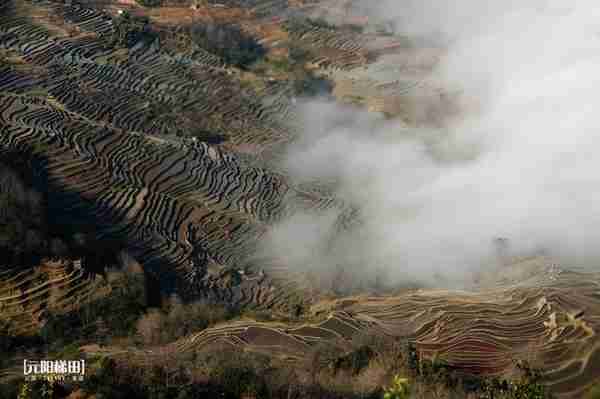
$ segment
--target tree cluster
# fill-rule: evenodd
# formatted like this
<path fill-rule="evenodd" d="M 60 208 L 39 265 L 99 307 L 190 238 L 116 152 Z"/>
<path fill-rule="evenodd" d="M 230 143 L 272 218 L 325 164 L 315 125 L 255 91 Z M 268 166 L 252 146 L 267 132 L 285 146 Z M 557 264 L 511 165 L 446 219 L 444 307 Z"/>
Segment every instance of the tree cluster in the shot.
<path fill-rule="evenodd" d="M 114 19 L 114 28 L 111 45 L 115 46 L 132 47 L 141 41 L 147 44 L 149 44 L 158 39 L 158 34 L 151 29 L 149 18 L 145 17 L 138 17 L 130 15 L 129 13 L 125 11 L 118 17 Z M 145 1 L 158 1 L 156 0 L 142 0 Z"/>
<path fill-rule="evenodd" d="M 138 336 L 144 344 L 148 345 L 163 344 L 174 341 L 179 338 L 204 329 L 218 322 L 227 320 L 234 316 L 233 312 L 222 306 L 216 305 L 211 305 L 199 302 L 183 304 L 177 296 L 173 295 L 165 303 L 161 309 L 151 309 L 138 319 L 136 326 L 136 331 Z"/>
<path fill-rule="evenodd" d="M 113 337 L 129 336 L 135 333 L 136 322 L 146 309 L 145 281 L 141 274 L 124 274 L 117 280 L 112 283 L 112 291 L 108 296 L 83 305 L 78 310 L 65 314 L 50 314 L 41 330 L 40 335 L 49 348 L 59 348 L 77 340 L 102 342 Z"/>
<path fill-rule="evenodd" d="M 265 55 L 267 51 L 254 38 L 245 33 L 236 25 L 228 23 L 218 23 L 198 23 L 191 26 L 190 31 L 191 38 L 194 43 L 200 47 L 220 57 L 227 63 L 241 68 L 245 68 Z"/>

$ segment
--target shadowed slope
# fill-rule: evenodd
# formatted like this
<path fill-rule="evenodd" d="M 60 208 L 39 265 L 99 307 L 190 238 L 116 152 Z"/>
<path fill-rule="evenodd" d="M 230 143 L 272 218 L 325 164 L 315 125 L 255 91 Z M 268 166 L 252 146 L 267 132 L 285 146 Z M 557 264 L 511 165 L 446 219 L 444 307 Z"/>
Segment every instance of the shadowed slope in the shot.
<path fill-rule="evenodd" d="M 147 271 L 157 274 L 164 287 L 170 290 L 177 286 L 191 296 L 258 306 L 296 306 L 285 303 L 292 297 L 294 303 L 303 302 L 291 285 L 277 286 L 277 290 L 286 290 L 274 300 L 272 279 L 251 277 L 219 281 L 223 275 L 245 269 L 254 273 L 267 268 L 268 263 L 259 264 L 251 257 L 258 241 L 274 222 L 298 210 L 344 209 L 343 202 L 316 195 L 307 196 L 291 186 L 284 175 L 262 167 L 255 161 L 219 146 L 173 136 L 173 129 L 187 129 L 186 124 L 151 112 L 157 107 L 176 108 L 175 115 L 188 113 L 201 121 L 220 119 L 233 145 L 239 140 L 247 144 L 276 142 L 289 133 L 285 131 L 276 112 L 278 104 L 266 105 L 239 92 L 239 84 L 210 65 L 173 62 L 168 53 L 149 46 L 136 46 L 130 49 L 113 48 L 105 40 L 112 30 L 110 18 L 94 10 L 44 2 L 37 11 L 41 16 L 54 15 L 90 34 L 62 36 L 25 17 L 5 18 L 0 29 L 0 42 L 17 62 L 4 66 L 0 87 L 1 152 L 31 153 L 44 160 L 42 166 L 47 174 L 50 214 L 75 229 L 92 223 L 99 238 L 122 242 Z M 227 124 L 243 120 L 238 129 Z M 125 61 L 116 56 L 125 50 Z"/>

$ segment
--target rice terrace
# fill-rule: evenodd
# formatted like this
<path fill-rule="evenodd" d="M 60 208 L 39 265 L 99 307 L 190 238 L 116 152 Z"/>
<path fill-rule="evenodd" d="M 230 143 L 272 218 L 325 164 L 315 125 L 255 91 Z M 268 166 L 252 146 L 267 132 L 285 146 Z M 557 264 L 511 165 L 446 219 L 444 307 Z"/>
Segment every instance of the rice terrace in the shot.
<path fill-rule="evenodd" d="M 561 5 L 549 0 L 527 0 L 523 2 L 376 0 L 0 0 L 0 398 L 388 398 L 600 398 L 600 204 L 598 198 L 598 74 L 597 3 L 587 0 Z M 51 377 L 58 372 L 43 365 L 41 378 L 28 379 L 27 361 L 85 361 L 80 380 Z"/>

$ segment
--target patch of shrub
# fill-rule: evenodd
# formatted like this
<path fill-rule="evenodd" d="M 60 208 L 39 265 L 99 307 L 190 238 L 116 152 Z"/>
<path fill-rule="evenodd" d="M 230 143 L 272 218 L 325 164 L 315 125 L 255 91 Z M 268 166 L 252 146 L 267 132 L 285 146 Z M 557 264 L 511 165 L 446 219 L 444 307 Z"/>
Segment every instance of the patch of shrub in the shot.
<path fill-rule="evenodd" d="M 267 386 L 261 375 L 249 364 L 237 361 L 231 361 L 214 368 L 210 375 L 211 381 L 216 384 L 224 388 L 226 398 L 236 399 L 244 396 L 249 397 L 262 397 L 266 395 L 267 390 Z"/>
<path fill-rule="evenodd" d="M 161 6 L 162 2 L 162 0 L 136 0 L 136 2 L 142 6 L 147 7 L 156 7 Z"/>
<path fill-rule="evenodd" d="M 80 385 L 86 395 L 94 395 L 99 399 L 106 398 L 114 399 L 125 398 L 129 399 L 146 398 L 176 399 L 193 398 L 259 398 L 266 399 L 286 396 L 272 396 L 267 385 L 265 362 L 262 358 L 252 355 L 231 351 L 216 351 L 209 356 L 204 357 L 199 361 L 206 363 L 205 368 L 210 370 L 210 381 L 197 382 L 192 380 L 187 372 L 194 367 L 194 363 L 189 359 L 179 358 L 176 368 L 157 363 L 141 368 L 129 364 L 125 361 L 117 361 L 107 358 L 98 359 L 92 368 L 93 370 Z"/>
<path fill-rule="evenodd" d="M 351 32 L 360 34 L 364 33 L 365 29 L 365 27 L 361 25 L 352 24 L 348 24 L 343 27 L 347 29 Z"/>
<path fill-rule="evenodd" d="M 294 85 L 294 90 L 297 96 L 314 97 L 320 95 L 325 95 L 331 93 L 333 88 L 333 84 L 327 79 L 320 77 L 316 76 L 311 73 L 307 73 L 304 79 L 299 79 L 295 80 Z"/>
<path fill-rule="evenodd" d="M 128 379 L 128 375 L 120 373 L 114 360 L 106 358 L 104 358 L 99 361 L 98 369 L 90 375 L 88 375 L 80 385 L 84 392 L 95 395 L 97 399 L 112 398 L 116 399 L 123 398 L 132 399 L 143 398 L 144 389 L 140 387 L 140 384 Z"/>
<path fill-rule="evenodd" d="M 311 29 L 313 27 L 317 27 L 334 30 L 338 28 L 329 22 L 322 18 L 310 18 L 302 16 L 296 16 L 287 19 L 283 26 L 284 29 L 290 32 L 300 32 Z"/>
<path fill-rule="evenodd" d="M 307 21 L 310 24 L 316 27 L 318 27 L 333 30 L 337 29 L 337 27 L 333 24 L 329 22 L 325 19 L 321 17 L 317 18 L 308 18 Z"/>
<path fill-rule="evenodd" d="M 429 388 L 440 388 L 450 392 L 460 392 L 465 394 L 476 394 L 479 399 L 492 399 L 496 398 L 509 399 L 552 399 L 552 395 L 545 386 L 540 383 L 541 374 L 538 370 L 532 369 L 525 361 L 517 364 L 522 373 L 521 379 L 510 380 L 495 378 L 490 378 L 469 374 L 461 373 L 442 359 L 438 358 L 428 359 L 420 358 L 413 345 L 409 343 L 408 349 L 409 368 L 412 373 L 411 379 L 422 392 L 427 392 Z"/>
<path fill-rule="evenodd" d="M 597 383 L 588 390 L 585 395 L 584 399 L 600 399 L 600 383 Z"/>
<path fill-rule="evenodd" d="M 408 378 L 401 377 L 400 375 L 395 375 L 392 381 L 392 384 L 384 389 L 383 399 L 407 399 L 410 394 L 410 383 Z"/>
<path fill-rule="evenodd" d="M 297 45 L 291 44 L 288 51 L 288 56 L 290 60 L 293 64 L 304 64 L 309 60 L 310 52 L 304 48 Z"/>
<path fill-rule="evenodd" d="M 113 290 L 108 296 L 83 305 L 76 311 L 65 314 L 50 314 L 41 330 L 40 334 L 46 343 L 55 350 L 78 340 L 94 340 L 98 338 L 97 334 L 99 325 L 101 323 L 108 337 L 128 336 L 134 334 L 136 322 L 146 309 L 146 301 L 143 274 L 122 274 L 113 284 Z"/>
<path fill-rule="evenodd" d="M 226 141 L 227 137 L 221 134 L 214 133 L 206 130 L 200 129 L 195 129 L 190 132 L 190 136 L 198 140 L 199 141 L 204 142 L 208 144 L 220 144 Z"/>
<path fill-rule="evenodd" d="M 284 58 L 282 59 L 275 59 L 270 61 L 271 66 L 277 70 L 284 72 L 291 72 L 293 69 L 293 63 L 291 63 L 289 59 Z"/>
<path fill-rule="evenodd" d="M 289 78 L 293 79 L 293 87 L 295 96 L 308 97 L 312 97 L 320 95 L 325 95 L 331 93 L 334 85 L 327 79 L 322 77 L 316 76 L 313 72 L 306 69 L 305 64 L 310 60 L 310 52 L 303 48 L 292 44 L 289 49 L 288 58 L 284 59 L 271 60 L 269 63 L 276 69 L 287 73 Z"/>
<path fill-rule="evenodd" d="M 111 45 L 116 46 L 132 47 L 141 41 L 149 44 L 158 39 L 159 35 L 150 28 L 150 21 L 148 17 L 143 17 L 131 16 L 129 13 L 125 12 L 114 20 L 114 31 Z M 156 2 L 160 0 L 142 0 L 140 1 Z"/>
<path fill-rule="evenodd" d="M 190 33 L 192 41 L 197 45 L 206 50 L 220 57 L 229 64 L 237 66 L 241 68 L 246 68 L 251 64 L 263 57 L 266 53 L 265 48 L 261 45 L 252 37 L 243 32 L 239 27 L 233 24 L 213 23 L 202 24 L 198 23 L 191 26 Z"/>
<path fill-rule="evenodd" d="M 59 384 L 44 380 L 39 380 L 35 381 L 22 381 L 16 384 L 14 383 L 17 393 L 14 397 L 18 399 L 46 399 L 61 398 L 66 396 L 66 390 Z"/>
<path fill-rule="evenodd" d="M 228 320 L 235 316 L 234 312 L 223 306 L 214 304 L 210 305 L 205 303 L 199 302 L 184 304 L 177 296 L 173 295 L 165 303 L 161 309 L 152 309 L 140 317 L 136 324 L 136 330 L 138 334 L 146 344 L 162 344 L 170 342 L 182 337 L 202 330 L 221 321 Z"/>
<path fill-rule="evenodd" d="M 375 353 L 371 347 L 365 345 L 360 347 L 353 350 L 349 353 L 345 355 L 339 357 L 335 360 L 334 365 L 334 369 L 337 370 L 343 369 L 344 370 L 349 370 L 354 375 L 358 374 L 369 365 L 370 361 L 374 357 Z"/>

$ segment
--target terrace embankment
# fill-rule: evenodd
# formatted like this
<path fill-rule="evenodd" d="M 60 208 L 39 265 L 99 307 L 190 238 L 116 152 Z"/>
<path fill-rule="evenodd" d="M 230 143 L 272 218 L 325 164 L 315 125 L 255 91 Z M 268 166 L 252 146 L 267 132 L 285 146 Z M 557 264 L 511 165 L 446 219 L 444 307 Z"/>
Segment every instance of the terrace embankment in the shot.
<path fill-rule="evenodd" d="M 137 352 L 114 347 L 97 348 L 90 353 L 114 354 L 116 358 L 127 357 L 128 361 L 146 364 L 156 356 L 156 363 L 166 353 L 173 355 L 196 352 L 209 351 L 213 348 L 231 348 L 258 353 L 298 365 L 303 364 L 313 355 L 315 347 L 335 346 L 339 348 L 348 347 L 357 336 L 370 334 L 413 342 L 419 357 L 442 360 L 455 371 L 482 376 L 493 376 L 510 379 L 520 362 L 525 362 L 541 372 L 543 382 L 558 398 L 578 398 L 598 380 L 600 341 L 598 337 L 600 302 L 598 294 L 600 275 L 562 271 L 546 259 L 531 260 L 544 268 L 532 272 L 526 280 L 511 284 L 497 282 L 496 287 L 473 291 L 421 290 L 395 296 L 372 297 L 366 296 L 345 298 L 316 304 L 310 309 L 311 318 L 323 320 L 319 322 L 261 322 L 246 320 L 227 322 L 191 335 L 166 346 Z"/>
<path fill-rule="evenodd" d="M 218 343 L 291 360 L 305 359 L 316 344 L 343 343 L 366 331 L 412 341 L 422 357 L 441 358 L 460 371 L 484 375 L 508 375 L 516 360 L 530 355 L 544 374 L 545 383 L 558 395 L 575 398 L 599 377 L 599 275 L 557 271 L 548 260 L 536 260 L 541 269 L 524 275 L 506 275 L 504 280 L 481 278 L 481 286 L 471 292 L 412 290 L 393 296 L 363 296 L 325 300 L 330 293 L 313 286 L 307 277 L 278 259 L 256 259 L 257 245 L 279 222 L 300 211 L 312 214 L 327 211 L 337 214 L 336 229 L 349 229 L 360 223 L 360 209 L 331 193 L 326 184 L 298 182 L 278 163 L 288 144 L 298 140 L 302 128 L 296 103 L 295 74 L 300 71 L 328 78 L 336 98 L 357 103 L 410 125 L 441 125 L 456 112 L 452 93 L 446 93 L 427 77 L 443 50 L 432 45 L 422 49 L 403 38 L 336 26 L 304 16 L 306 5 L 281 2 L 232 2 L 225 7 L 167 8 L 152 9 L 131 5 L 129 13 L 117 14 L 118 3 L 107 2 L 104 9 L 50 1 L 0 2 L 5 11 L 0 18 L 0 155 L 3 161 L 14 156 L 35 160 L 37 173 L 43 177 L 44 202 L 49 225 L 61 226 L 69 238 L 85 231 L 91 243 L 118 243 L 113 252 L 125 249 L 166 294 L 176 291 L 187 299 L 270 312 L 287 322 L 236 321 L 224 323 L 187 336 L 163 348 L 167 352 L 197 351 Z M 44 319 L 44 308 L 60 308 L 66 313 L 96 295 L 110 294 L 83 255 L 3 265 L 0 271 L 0 303 L 2 315 L 14 322 L 19 332 L 36 330 Z M 193 41 L 186 30 L 172 29 L 183 19 L 186 23 L 209 22 L 246 44 L 247 35 L 261 45 L 257 64 L 243 65 L 244 53 L 227 58 Z M 132 361 L 152 355 L 132 348 L 103 348 L 110 357 L 125 354 Z"/>

